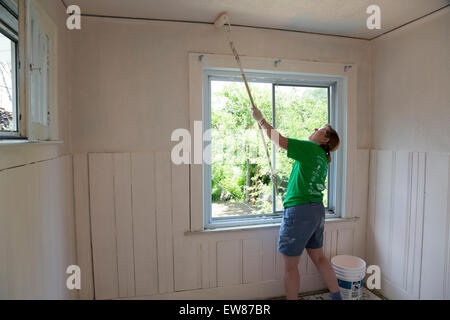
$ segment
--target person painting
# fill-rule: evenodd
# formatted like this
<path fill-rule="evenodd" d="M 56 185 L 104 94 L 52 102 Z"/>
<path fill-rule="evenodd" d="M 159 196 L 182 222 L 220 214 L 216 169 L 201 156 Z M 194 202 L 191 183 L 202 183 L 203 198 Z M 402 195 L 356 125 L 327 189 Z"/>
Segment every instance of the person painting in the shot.
<path fill-rule="evenodd" d="M 283 203 L 284 211 L 282 223 L 280 228 L 278 250 L 282 254 L 284 262 L 284 280 L 287 300 L 297 300 L 300 284 L 298 266 L 301 254 L 305 248 L 309 256 L 319 271 L 330 291 L 332 300 L 342 300 L 335 273 L 330 263 L 323 253 L 323 236 L 325 220 L 325 209 L 323 205 L 323 193 L 328 170 L 328 165 L 331 161 L 330 153 L 338 149 L 340 142 L 338 134 L 329 124 L 320 129 L 315 129 L 308 141 L 304 140 L 298 140 L 284 137 L 266 121 L 258 108 L 252 108 L 252 116 L 266 132 L 269 138 L 279 147 L 287 151 L 287 156 L 295 160 L 288 184 L 286 196 Z"/>

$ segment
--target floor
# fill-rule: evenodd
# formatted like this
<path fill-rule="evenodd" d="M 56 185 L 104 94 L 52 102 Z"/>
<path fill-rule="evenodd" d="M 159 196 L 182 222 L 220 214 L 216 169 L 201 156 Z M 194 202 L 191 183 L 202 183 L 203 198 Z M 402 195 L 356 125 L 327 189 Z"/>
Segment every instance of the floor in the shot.
<path fill-rule="evenodd" d="M 329 291 L 327 290 L 322 290 L 320 291 L 310 292 L 299 295 L 299 300 L 331 300 Z M 364 287 L 363 290 L 363 296 L 362 300 L 387 300 L 386 298 L 382 296 L 378 293 L 372 291 Z M 278 300 L 285 299 L 285 297 L 280 297 L 273 300 Z"/>

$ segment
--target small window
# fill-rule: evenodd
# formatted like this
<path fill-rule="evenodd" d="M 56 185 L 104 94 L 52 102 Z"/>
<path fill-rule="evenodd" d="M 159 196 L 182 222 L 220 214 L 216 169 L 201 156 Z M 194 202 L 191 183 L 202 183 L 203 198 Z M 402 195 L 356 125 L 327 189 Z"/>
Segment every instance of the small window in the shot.
<path fill-rule="evenodd" d="M 57 81 L 56 58 L 56 49 L 57 29 L 54 23 L 36 1 L 0 0 L 0 139 L 17 138 L 35 140 L 43 140 L 58 139 L 57 114 L 57 98 L 55 91 Z"/>
<path fill-rule="evenodd" d="M 4 138 L 20 136 L 19 120 L 20 116 L 18 105 L 18 83 L 17 79 L 18 69 L 18 36 L 19 32 L 18 19 L 18 11 L 17 6 L 14 1 L 1 1 L 0 4 L 0 137 Z"/>
<path fill-rule="evenodd" d="M 271 161 L 278 178 L 278 184 L 276 189 L 270 178 L 270 169 L 257 126 L 250 114 L 250 101 L 243 82 L 238 73 L 215 71 L 207 71 L 208 85 L 207 91 L 209 99 L 204 119 L 208 119 L 204 125 L 206 130 L 211 129 L 210 154 L 210 164 L 204 166 L 204 183 L 207 187 L 204 207 L 208 214 L 206 227 L 262 223 L 274 218 L 280 218 L 283 211 L 283 204 L 292 167 L 293 160 L 289 159 L 285 151 L 279 149 L 266 137 L 267 146 L 271 155 Z M 332 124 L 335 118 L 336 82 L 319 81 L 312 76 L 308 78 L 287 80 L 276 75 L 260 74 L 247 74 L 251 91 L 256 104 L 262 111 L 266 119 L 285 137 L 307 140 L 315 128 L 319 128 L 328 123 Z M 331 164 L 329 170 L 323 202 L 326 208 L 328 217 L 335 216 L 335 190 L 334 177 L 335 165 Z"/>

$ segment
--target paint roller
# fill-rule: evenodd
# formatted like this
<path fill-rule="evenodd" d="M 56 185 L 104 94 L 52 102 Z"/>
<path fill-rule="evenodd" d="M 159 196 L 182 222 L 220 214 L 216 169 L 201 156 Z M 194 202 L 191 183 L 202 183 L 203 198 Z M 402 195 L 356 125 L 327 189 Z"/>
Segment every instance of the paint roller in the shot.
<path fill-rule="evenodd" d="M 219 14 L 214 23 L 214 25 L 218 30 L 225 26 L 227 30 L 227 36 L 230 46 L 231 50 L 240 69 L 242 77 L 244 81 L 247 92 L 249 96 L 252 107 L 256 108 L 249 86 L 247 80 L 246 76 L 243 69 L 239 55 L 237 51 L 231 38 L 231 27 L 229 18 L 226 12 Z M 276 194 L 278 193 L 277 189 L 277 185 L 275 181 L 275 177 L 273 168 L 271 162 L 269 153 L 267 147 L 264 134 L 261 125 L 258 123 L 259 132 L 262 139 L 263 144 L 271 172 L 271 178 L 270 176 L 272 182 L 275 187 Z"/>

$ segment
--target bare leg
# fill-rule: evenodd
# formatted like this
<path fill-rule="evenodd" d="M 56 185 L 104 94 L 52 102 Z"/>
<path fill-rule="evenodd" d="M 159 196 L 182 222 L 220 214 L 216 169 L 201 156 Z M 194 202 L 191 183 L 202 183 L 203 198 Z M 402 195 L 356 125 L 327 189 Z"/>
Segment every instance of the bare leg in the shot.
<path fill-rule="evenodd" d="M 308 254 L 323 278 L 328 287 L 330 292 L 334 293 L 339 291 L 338 283 L 337 282 L 336 275 L 330 263 L 323 253 L 323 248 L 318 249 L 306 249 Z"/>
<path fill-rule="evenodd" d="M 292 257 L 282 254 L 284 262 L 284 279 L 286 294 L 286 300 L 298 300 L 298 296 L 300 284 L 300 278 L 298 270 L 298 266 L 300 258 L 300 256 L 296 256 Z"/>

